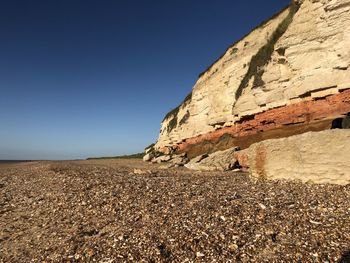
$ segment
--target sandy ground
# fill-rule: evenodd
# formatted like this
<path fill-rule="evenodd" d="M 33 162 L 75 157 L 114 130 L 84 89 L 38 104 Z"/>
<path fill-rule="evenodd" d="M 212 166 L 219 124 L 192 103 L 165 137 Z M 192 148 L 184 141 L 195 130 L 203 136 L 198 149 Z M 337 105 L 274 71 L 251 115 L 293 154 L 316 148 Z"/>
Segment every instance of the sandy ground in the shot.
<path fill-rule="evenodd" d="M 190 171 L 184 168 L 162 170 L 159 166 L 146 164 L 139 160 L 99 160 L 101 161 L 38 162 L 0 165 L 0 262 L 193 262 L 350 262 L 350 186 L 320 185 L 303 184 L 299 182 L 271 181 L 254 181 L 245 174 L 229 172 L 205 173 Z"/>

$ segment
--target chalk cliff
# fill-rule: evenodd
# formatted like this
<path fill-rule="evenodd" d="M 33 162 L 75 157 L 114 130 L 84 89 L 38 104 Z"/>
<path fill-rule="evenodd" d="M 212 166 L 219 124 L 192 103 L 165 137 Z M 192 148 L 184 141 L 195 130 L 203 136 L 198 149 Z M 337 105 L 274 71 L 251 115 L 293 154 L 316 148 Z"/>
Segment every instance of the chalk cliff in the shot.
<path fill-rule="evenodd" d="M 293 0 L 290 6 L 254 30 L 242 39 L 228 48 L 224 54 L 204 72 L 199 77 L 192 91 L 180 105 L 166 115 L 162 123 L 159 138 L 154 147 L 159 152 L 186 152 L 190 158 L 202 154 L 237 146 L 246 149 L 252 144 L 267 139 L 279 138 L 311 131 L 317 131 L 329 129 L 333 120 L 350 112 L 350 0 Z"/>

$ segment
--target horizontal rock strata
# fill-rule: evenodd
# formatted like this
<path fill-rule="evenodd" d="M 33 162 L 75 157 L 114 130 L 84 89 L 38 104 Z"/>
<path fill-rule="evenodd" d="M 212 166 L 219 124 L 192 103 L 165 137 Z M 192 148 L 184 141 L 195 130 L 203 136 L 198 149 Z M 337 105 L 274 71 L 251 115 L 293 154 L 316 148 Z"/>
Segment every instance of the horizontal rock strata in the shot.
<path fill-rule="evenodd" d="M 160 135 L 154 147 L 156 151 L 168 152 L 170 148 L 178 153 L 187 152 L 190 158 L 201 154 L 227 149 L 233 146 L 239 146 L 243 149 L 248 147 L 253 143 L 267 139 L 285 137 L 309 131 L 317 131 L 329 129 L 334 118 L 340 117 L 350 111 L 350 66 L 350 0 L 306 0 L 294 1 L 289 7 L 255 29 L 245 37 L 228 48 L 224 54 L 199 77 L 192 91 L 179 106 L 167 114 L 162 123 Z"/>
<path fill-rule="evenodd" d="M 209 133 L 188 139 L 173 147 L 179 152 L 186 152 L 190 158 L 204 153 L 213 152 L 234 146 L 238 146 L 242 149 L 247 148 L 253 143 L 268 139 L 285 137 L 310 131 L 318 131 L 332 128 L 331 127 L 334 119 L 345 114 L 350 111 L 350 89 L 337 94 L 329 96 L 323 99 L 315 100 L 308 100 L 282 107 L 277 108 L 252 116 L 250 120 L 238 122 L 232 126 L 219 129 Z"/>

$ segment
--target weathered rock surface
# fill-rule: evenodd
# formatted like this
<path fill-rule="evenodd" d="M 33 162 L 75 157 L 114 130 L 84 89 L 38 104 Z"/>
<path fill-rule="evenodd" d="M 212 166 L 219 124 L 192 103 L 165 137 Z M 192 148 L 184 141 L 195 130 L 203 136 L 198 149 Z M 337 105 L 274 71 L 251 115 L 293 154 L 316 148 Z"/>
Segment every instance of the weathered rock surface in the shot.
<path fill-rule="evenodd" d="M 152 153 L 146 153 L 143 157 L 143 161 L 147 162 L 152 160 L 153 156 L 154 157 Z"/>
<path fill-rule="evenodd" d="M 350 113 L 348 113 L 348 115 L 344 118 L 342 120 L 342 128 L 345 129 L 349 129 L 350 127 Z"/>
<path fill-rule="evenodd" d="M 189 162 L 189 160 L 186 155 L 174 155 L 176 156 L 172 156 L 172 158 L 170 162 L 174 165 L 182 166 Z"/>
<path fill-rule="evenodd" d="M 159 163 L 166 162 L 171 160 L 171 156 L 169 155 L 164 155 L 157 157 L 153 159 L 152 160 L 153 163 Z"/>
<path fill-rule="evenodd" d="M 185 165 L 185 167 L 191 169 L 195 170 L 210 171 L 216 171 L 214 170 L 222 171 L 226 171 L 231 170 L 236 168 L 236 164 L 237 164 L 234 154 L 237 150 L 237 148 L 233 148 L 223 151 L 218 151 L 209 155 L 208 157 L 204 158 L 201 156 L 203 158 L 195 158 Z"/>
<path fill-rule="evenodd" d="M 163 163 L 168 163 L 164 166 L 161 167 L 165 168 L 168 168 L 182 166 L 183 166 L 190 161 L 189 160 L 186 153 L 178 154 L 163 154 L 159 152 L 150 152 L 143 157 L 143 161 L 147 162 L 158 163 L 158 164 Z"/>
<path fill-rule="evenodd" d="M 191 160 L 191 163 L 198 163 L 202 161 L 204 159 L 210 156 L 207 154 L 203 154 L 201 155 L 200 155 L 196 157 Z"/>
<path fill-rule="evenodd" d="M 327 116 L 337 116 L 337 112 L 345 112 L 350 111 L 350 89 L 338 94 L 329 96 L 322 100 L 309 101 L 305 101 L 274 109 L 255 115 L 252 119 L 237 123 L 231 127 L 227 127 L 213 131 L 203 135 L 188 139 L 176 145 L 177 150 L 181 152 L 186 152 L 190 158 L 204 152 L 209 152 L 226 149 L 230 147 L 237 146 L 243 149 L 248 147 L 253 143 L 268 139 L 285 137 L 310 131 L 319 131 L 332 128 L 333 119 L 327 119 Z M 346 118 L 341 118 L 341 126 L 344 128 L 348 119 Z M 342 125 L 343 120 L 345 125 Z"/>
<path fill-rule="evenodd" d="M 253 177 L 272 179 L 297 179 L 306 182 L 310 181 L 316 183 L 350 184 L 350 130 L 335 129 L 318 132 L 310 132 L 285 138 L 267 140 L 251 145 L 248 149 L 235 153 L 235 157 L 243 168 L 249 168 Z"/>
<path fill-rule="evenodd" d="M 230 47 L 210 68 L 200 75 L 191 93 L 182 104 L 167 115 L 163 121 L 160 134 L 154 149 L 161 150 L 174 149 L 178 152 L 187 152 L 190 158 L 205 153 L 227 149 L 235 145 L 246 148 L 253 143 L 267 139 L 284 137 L 309 131 L 318 131 L 330 128 L 334 119 L 346 115 L 350 110 L 350 0 L 305 0 L 296 2 L 253 31 L 248 35 Z"/>

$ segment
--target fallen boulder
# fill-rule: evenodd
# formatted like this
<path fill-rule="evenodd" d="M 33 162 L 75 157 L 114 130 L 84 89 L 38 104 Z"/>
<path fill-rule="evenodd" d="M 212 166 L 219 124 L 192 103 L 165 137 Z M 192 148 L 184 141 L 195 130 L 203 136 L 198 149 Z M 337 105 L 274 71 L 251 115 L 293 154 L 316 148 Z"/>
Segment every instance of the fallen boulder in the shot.
<path fill-rule="evenodd" d="M 323 183 L 328 183 L 345 185 L 350 183 L 350 130 L 335 129 L 318 132 L 310 132 L 285 138 L 265 140 L 265 141 L 253 144 L 249 148 L 234 154 L 240 165 L 244 168 L 249 168 L 252 176 L 260 178 L 273 179 L 297 179 L 304 182 Z"/>
<path fill-rule="evenodd" d="M 201 155 L 200 155 L 196 157 L 191 160 L 192 163 L 198 163 L 202 161 L 204 159 L 210 156 L 207 154 L 203 154 Z"/>
<path fill-rule="evenodd" d="M 234 154 L 238 149 L 235 147 L 230 149 L 222 151 L 218 151 L 207 156 L 205 155 L 194 158 L 188 163 L 184 166 L 190 169 L 196 170 L 209 171 L 216 171 L 214 170 L 225 171 L 232 170 L 236 168 L 237 168 L 237 163 Z"/>
<path fill-rule="evenodd" d="M 148 162 L 152 160 L 153 157 L 154 159 L 154 155 L 151 153 L 146 153 L 143 158 L 143 161 Z"/>
<path fill-rule="evenodd" d="M 152 163 L 157 163 L 168 162 L 171 158 L 171 156 L 169 155 L 162 155 L 158 157 L 157 157 L 153 159 L 152 158 Z"/>
<path fill-rule="evenodd" d="M 181 154 L 183 155 L 175 155 L 171 157 L 173 158 L 169 161 L 175 166 L 184 166 L 187 162 L 188 164 L 189 160 L 185 154 Z"/>

